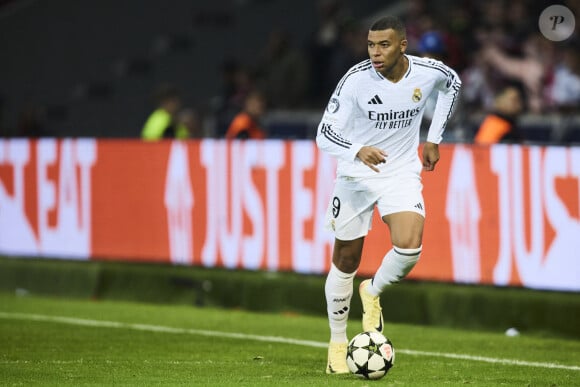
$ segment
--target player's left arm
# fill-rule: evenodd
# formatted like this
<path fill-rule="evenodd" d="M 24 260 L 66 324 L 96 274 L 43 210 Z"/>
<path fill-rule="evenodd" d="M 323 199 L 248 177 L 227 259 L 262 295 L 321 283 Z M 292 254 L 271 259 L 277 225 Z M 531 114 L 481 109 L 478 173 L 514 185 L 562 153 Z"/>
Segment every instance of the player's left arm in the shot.
<path fill-rule="evenodd" d="M 442 136 L 448 122 L 452 115 L 458 101 L 461 84 L 461 80 L 454 70 L 453 70 L 439 61 L 437 71 L 438 79 L 435 86 L 438 91 L 438 96 L 434 113 L 428 133 L 427 139 L 423 149 L 423 165 L 425 170 L 432 171 L 439 159 L 439 154 L 438 145 L 442 140 Z"/>

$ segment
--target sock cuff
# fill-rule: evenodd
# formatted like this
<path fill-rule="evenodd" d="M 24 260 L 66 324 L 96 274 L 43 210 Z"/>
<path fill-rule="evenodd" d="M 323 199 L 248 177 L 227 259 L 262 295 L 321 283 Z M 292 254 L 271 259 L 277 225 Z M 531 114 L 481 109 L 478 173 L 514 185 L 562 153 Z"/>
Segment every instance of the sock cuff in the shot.
<path fill-rule="evenodd" d="M 420 254 L 422 250 L 422 244 L 420 247 L 412 249 L 408 249 L 400 248 L 396 246 L 393 246 L 393 249 L 397 254 L 405 256 L 415 256 Z"/>
<path fill-rule="evenodd" d="M 334 264 L 335 263 L 331 263 L 329 273 L 331 273 L 343 279 L 347 279 L 354 278 L 357 272 L 356 270 L 352 273 L 345 273 L 338 269 Z"/>

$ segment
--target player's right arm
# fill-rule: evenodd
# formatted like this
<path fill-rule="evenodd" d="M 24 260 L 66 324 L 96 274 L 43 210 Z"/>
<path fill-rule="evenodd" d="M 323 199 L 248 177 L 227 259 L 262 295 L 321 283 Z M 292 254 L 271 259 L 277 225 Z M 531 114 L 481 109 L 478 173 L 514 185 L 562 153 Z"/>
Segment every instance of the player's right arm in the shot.
<path fill-rule="evenodd" d="M 361 162 L 376 172 L 380 172 L 376 165 L 386 162 L 386 153 L 382 150 L 373 146 L 366 146 L 360 143 L 353 142 L 344 135 L 344 129 L 351 125 L 353 121 L 354 110 L 356 106 L 356 102 L 353 77 L 349 79 L 348 74 L 340 81 L 328 104 L 318 128 L 316 140 L 317 145 L 321 150 L 326 152 L 337 158 L 351 162 L 355 162 L 357 158 Z"/>
<path fill-rule="evenodd" d="M 370 146 L 362 146 L 356 156 L 367 166 L 377 173 L 381 171 L 375 166 L 386 162 L 387 154 L 382 150 L 376 147 Z"/>
<path fill-rule="evenodd" d="M 325 110 L 317 131 L 316 142 L 319 149 L 330 154 L 338 159 L 354 162 L 363 144 L 356 143 L 352 141 L 344 135 L 344 129 L 352 124 L 354 111 L 356 104 L 352 82 L 348 82 L 348 72 L 333 93 Z"/>

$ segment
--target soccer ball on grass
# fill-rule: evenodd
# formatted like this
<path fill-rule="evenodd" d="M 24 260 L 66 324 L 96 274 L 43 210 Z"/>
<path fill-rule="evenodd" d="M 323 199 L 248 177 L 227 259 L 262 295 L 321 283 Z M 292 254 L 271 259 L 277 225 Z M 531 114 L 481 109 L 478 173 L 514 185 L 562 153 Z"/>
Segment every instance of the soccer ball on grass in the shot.
<path fill-rule="evenodd" d="M 368 379 L 378 379 L 383 377 L 393 365 L 395 360 L 395 350 L 390 340 L 380 333 L 376 332 L 362 332 L 352 338 L 348 345 L 347 352 L 347 365 L 351 372 L 357 376 Z"/>

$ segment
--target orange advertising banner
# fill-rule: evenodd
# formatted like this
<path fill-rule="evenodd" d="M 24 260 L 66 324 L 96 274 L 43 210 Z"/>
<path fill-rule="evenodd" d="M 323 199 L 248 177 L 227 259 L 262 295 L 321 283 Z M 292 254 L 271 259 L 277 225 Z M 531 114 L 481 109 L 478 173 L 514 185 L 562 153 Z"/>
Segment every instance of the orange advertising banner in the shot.
<path fill-rule="evenodd" d="M 138 140 L 54 139 L 0 139 L 0 253 L 7 255 L 170 263 L 174 264 L 319 274 L 328 271 L 334 236 L 324 226 L 324 218 L 333 188 L 336 160 L 318 151 L 314 141 L 233 141 L 218 140 L 142 142 Z M 422 256 L 409 278 L 451 282 L 522 286 L 532 288 L 580 291 L 580 148 L 503 145 L 486 146 L 440 145 L 441 159 L 435 171 L 423 173 L 424 194 L 427 213 Z M 359 276 L 371 276 L 390 247 L 388 230 L 375 213 L 372 229 L 366 239 Z"/>

